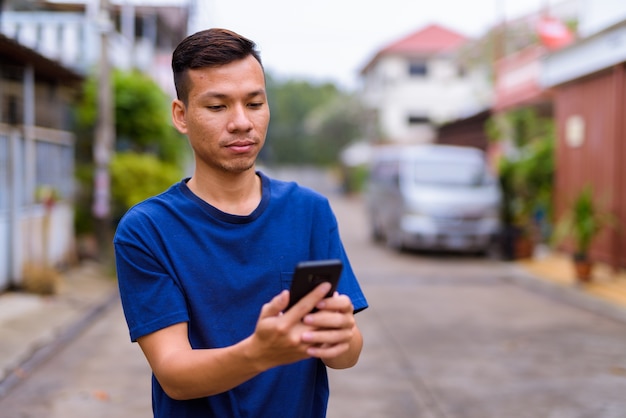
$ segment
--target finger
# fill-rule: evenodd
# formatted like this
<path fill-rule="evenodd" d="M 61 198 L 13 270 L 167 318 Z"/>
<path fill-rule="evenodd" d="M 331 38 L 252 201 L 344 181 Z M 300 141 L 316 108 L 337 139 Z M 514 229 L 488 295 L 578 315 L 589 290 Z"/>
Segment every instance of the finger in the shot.
<path fill-rule="evenodd" d="M 352 338 L 354 333 L 352 328 L 340 328 L 342 329 L 322 330 L 310 330 L 302 334 L 301 339 L 304 342 L 313 346 L 332 345 L 349 342 Z"/>
<path fill-rule="evenodd" d="M 331 287 L 330 283 L 324 282 L 319 285 L 306 295 L 302 299 L 289 309 L 286 313 L 292 320 L 300 321 L 303 317 L 313 310 L 318 302 L 324 298 L 325 298 Z"/>
<path fill-rule="evenodd" d="M 329 358 L 333 358 L 338 356 L 346 352 L 349 348 L 349 343 L 341 343 L 333 345 L 327 344 L 316 346 L 311 346 L 307 348 L 306 352 L 310 357 L 314 357 L 322 359 Z"/>
<path fill-rule="evenodd" d="M 353 314 L 327 310 L 325 311 L 320 311 L 306 315 L 303 319 L 303 323 L 317 329 L 339 330 L 344 329 L 352 329 L 356 322 Z"/>
<path fill-rule="evenodd" d="M 287 290 L 283 290 L 282 292 L 275 296 L 272 300 L 267 303 L 263 305 L 261 312 L 260 317 L 261 318 L 271 317 L 279 315 L 287 306 L 289 301 L 289 293 Z"/>
<path fill-rule="evenodd" d="M 346 313 L 353 312 L 354 308 L 350 298 L 346 295 L 339 295 L 337 292 L 333 297 L 324 299 L 319 302 L 316 306 L 317 309 L 322 310 L 329 310 L 341 312 Z"/>

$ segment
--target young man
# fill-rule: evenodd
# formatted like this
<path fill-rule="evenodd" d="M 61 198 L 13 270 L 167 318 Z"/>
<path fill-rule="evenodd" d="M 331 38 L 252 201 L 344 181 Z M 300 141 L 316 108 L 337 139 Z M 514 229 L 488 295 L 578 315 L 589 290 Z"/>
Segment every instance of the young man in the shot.
<path fill-rule="evenodd" d="M 122 302 L 132 341 L 137 341 L 153 370 L 153 408 L 155 417 L 325 417 L 328 395 L 326 368 L 348 368 L 357 363 L 363 340 L 353 314 L 368 307 L 342 246 L 336 220 L 326 198 L 296 184 L 274 180 L 255 170 L 255 160 L 264 143 L 270 117 L 263 68 L 254 43 L 228 30 L 212 29 L 189 36 L 174 51 L 172 63 L 178 99 L 173 101 L 172 112 L 175 127 L 188 138 L 195 155 L 195 170 L 192 177 L 172 186 L 169 190 L 133 207 L 121 220 L 114 241 Z M 337 293 L 328 299 L 329 284 L 321 284 L 286 312 L 293 269 L 300 260 L 342 259 L 344 266 Z"/>

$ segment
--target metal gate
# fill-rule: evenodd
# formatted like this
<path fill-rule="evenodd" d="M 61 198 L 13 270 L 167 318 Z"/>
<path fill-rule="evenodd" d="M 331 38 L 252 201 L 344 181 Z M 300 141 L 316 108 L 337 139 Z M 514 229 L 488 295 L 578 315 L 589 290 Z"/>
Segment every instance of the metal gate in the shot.
<path fill-rule="evenodd" d="M 69 132 L 39 128 L 32 128 L 33 137 L 29 140 L 24 138 L 20 129 L 0 124 L 0 292 L 13 285 L 20 285 L 25 264 L 41 265 L 45 263 L 53 265 L 66 263 L 73 256 L 74 243 L 73 210 L 73 136 Z M 38 191 L 43 188 L 53 190 L 59 199 L 53 207 L 38 198 Z"/>

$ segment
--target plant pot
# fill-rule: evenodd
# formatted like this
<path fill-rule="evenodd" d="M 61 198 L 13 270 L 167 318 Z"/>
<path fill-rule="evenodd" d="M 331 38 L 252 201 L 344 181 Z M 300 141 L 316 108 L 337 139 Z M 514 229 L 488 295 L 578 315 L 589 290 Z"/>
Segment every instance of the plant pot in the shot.
<path fill-rule="evenodd" d="M 530 237 L 519 227 L 511 225 L 506 225 L 503 229 L 500 236 L 501 244 L 501 248 L 503 259 L 508 260 L 512 260 L 530 258 L 532 257 L 534 249 L 534 243 L 531 237 Z"/>
<path fill-rule="evenodd" d="M 534 248 L 534 244 L 533 240 L 529 237 L 525 235 L 521 235 L 516 238 L 515 247 L 515 259 L 524 259 L 533 257 Z"/>
<path fill-rule="evenodd" d="M 592 272 L 593 264 L 591 260 L 587 256 L 583 254 L 575 254 L 573 258 L 573 262 L 576 275 L 576 279 L 581 282 L 587 283 L 592 281 Z"/>

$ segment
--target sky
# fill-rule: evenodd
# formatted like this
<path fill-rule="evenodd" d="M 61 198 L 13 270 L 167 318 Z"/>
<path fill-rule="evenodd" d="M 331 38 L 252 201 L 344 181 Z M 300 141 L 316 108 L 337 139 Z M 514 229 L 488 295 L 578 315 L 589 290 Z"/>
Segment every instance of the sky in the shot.
<path fill-rule="evenodd" d="M 197 0 L 197 18 L 192 21 L 191 31 L 212 27 L 219 27 L 231 29 L 255 41 L 260 49 L 263 62 L 267 71 L 279 77 L 301 78 L 317 82 L 332 81 L 342 88 L 353 89 L 358 85 L 358 73 L 381 48 L 414 32 L 431 23 L 436 23 L 470 37 L 480 37 L 492 26 L 503 19 L 511 19 L 556 4 L 558 0 L 340 0 Z"/>

